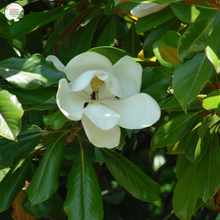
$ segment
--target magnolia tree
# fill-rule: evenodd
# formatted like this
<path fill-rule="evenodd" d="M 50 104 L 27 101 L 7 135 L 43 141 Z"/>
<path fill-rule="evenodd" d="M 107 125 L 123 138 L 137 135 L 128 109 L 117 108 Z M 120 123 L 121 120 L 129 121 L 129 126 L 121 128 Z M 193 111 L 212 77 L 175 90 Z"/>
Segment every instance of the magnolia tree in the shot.
<path fill-rule="evenodd" d="M 220 219 L 218 215 L 220 200 L 218 193 L 220 186 L 220 152 L 219 148 L 220 94 L 220 8 L 218 0 L 151 0 L 143 2 L 142 0 L 100 0 L 82 1 L 63 0 L 52 1 L 18 0 L 20 13 L 16 19 L 9 19 L 7 15 L 15 13 L 9 0 L 1 0 L 0 5 L 0 169 L 0 219 L 6 219 L 105 220 L 135 220 L 178 219 L 182 220 L 199 219 Z"/>

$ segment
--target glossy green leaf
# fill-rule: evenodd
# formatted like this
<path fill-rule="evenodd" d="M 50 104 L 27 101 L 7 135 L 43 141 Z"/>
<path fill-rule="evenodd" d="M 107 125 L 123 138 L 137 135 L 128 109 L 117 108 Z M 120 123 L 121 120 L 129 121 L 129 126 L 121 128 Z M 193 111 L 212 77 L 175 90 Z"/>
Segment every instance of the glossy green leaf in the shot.
<path fill-rule="evenodd" d="M 52 211 L 52 208 L 49 200 L 47 200 L 41 203 L 37 204 L 33 206 L 32 205 L 31 201 L 29 201 L 27 195 L 22 203 L 22 205 L 26 213 L 28 213 L 28 214 L 36 217 L 37 218 L 41 218 L 46 215 Z"/>
<path fill-rule="evenodd" d="M 10 94 L 9 92 L 5 90 L 1 90 L 0 93 L 0 101 L 1 99 L 0 106 L 0 135 L 10 140 L 14 140 L 15 141 L 17 136 L 20 131 L 21 127 L 21 118 L 23 114 L 23 110 L 21 104 L 22 103 L 19 103 L 15 95 Z"/>
<path fill-rule="evenodd" d="M 104 164 L 104 162 L 105 164 L 104 159 L 99 148 L 97 147 L 95 147 L 95 155 L 100 165 Z"/>
<path fill-rule="evenodd" d="M 165 35 L 161 37 L 161 39 L 154 42 L 153 47 L 153 51 L 158 60 L 162 66 L 163 66 L 172 73 L 173 73 L 174 68 L 178 62 L 179 60 L 178 54 L 177 53 L 177 49 L 176 49 L 179 43 L 180 37 L 180 36 L 177 32 L 170 30 L 172 31 L 168 31 Z M 163 50 L 163 46 L 165 46 L 164 48 L 170 48 L 167 50 L 168 49 Z M 174 62 L 169 62 L 172 61 Z"/>
<path fill-rule="evenodd" d="M 187 106 L 194 100 L 204 87 L 209 79 L 215 74 L 215 69 L 206 57 L 204 52 L 200 52 L 202 53 L 197 53 L 193 58 L 182 63 L 180 61 L 179 63 L 176 67 L 174 72 L 173 83 L 173 87 L 175 96 L 181 105 L 184 111 L 186 112 L 187 110 Z"/>
<path fill-rule="evenodd" d="M 51 208 L 52 206 L 52 210 L 49 214 L 48 212 L 48 216 L 57 220 L 63 220 L 65 212 L 64 214 L 63 203 L 63 201 L 61 197 L 60 197 L 58 193 L 56 193 L 50 198 Z"/>
<path fill-rule="evenodd" d="M 115 64 L 118 60 L 127 55 L 130 56 L 131 56 L 130 54 L 123 50 L 113 47 L 96 47 L 91 49 L 88 51 L 92 51 L 100 54 L 103 55 L 109 59 L 112 63 L 113 64 Z"/>
<path fill-rule="evenodd" d="M 137 57 L 139 52 L 143 49 L 142 48 L 140 42 L 139 36 L 136 32 L 135 30 L 135 26 L 133 22 L 124 40 L 122 45 L 122 49 L 126 51 L 132 55 L 133 57 Z"/>
<path fill-rule="evenodd" d="M 64 153 L 63 157 L 66 159 L 74 161 L 76 160 L 81 151 L 80 147 L 79 140 L 76 139 L 71 142 L 64 147 Z M 83 146 L 84 152 L 91 163 L 95 163 L 98 162 L 94 151 L 94 144 L 93 146 L 90 142 L 84 141 L 81 142 Z"/>
<path fill-rule="evenodd" d="M 51 62 L 47 62 L 41 55 L 37 54 L 35 54 L 28 58 L 10 58 L 0 62 L 0 75 L 4 78 L 9 82 L 23 89 L 34 89 L 42 85 L 46 87 L 58 82 L 59 80 L 60 79 L 65 77 L 64 73 L 57 70 Z"/>
<path fill-rule="evenodd" d="M 18 142 L 11 141 L 4 138 L 0 138 L 0 169 L 6 168 L 11 166 L 19 161 L 23 157 L 28 155 L 31 150 L 38 144 L 42 137 L 43 132 L 39 130 L 29 130 L 23 132 L 18 135 Z"/>
<path fill-rule="evenodd" d="M 44 201 L 51 197 L 56 191 L 59 186 L 59 171 L 62 159 L 63 153 L 63 149 L 65 137 L 63 134 L 59 136 L 53 142 L 47 150 L 42 159 L 39 166 L 38 166 L 37 170 L 32 179 L 26 191 L 28 195 L 28 199 L 32 202 L 32 205 L 34 205 Z"/>
<path fill-rule="evenodd" d="M 21 160 L 15 165 L 13 166 L 0 183 L 0 212 L 1 212 L 9 208 L 11 205 L 16 196 L 19 192 L 24 186 L 27 175 L 28 170 L 29 170 L 33 155 L 31 155 L 26 158 Z"/>
<path fill-rule="evenodd" d="M 135 165 L 127 159 L 121 155 L 113 151 L 105 149 L 100 149 L 105 162 L 108 168 L 114 177 L 117 182 L 122 186 L 132 195 L 136 198 L 140 199 L 141 200 L 149 202 L 152 201 L 160 200 L 159 196 L 160 192 L 160 188 L 158 184 L 149 177 L 141 170 Z"/>
<path fill-rule="evenodd" d="M 220 109 L 220 91 L 218 90 L 214 91 L 213 91 L 209 93 L 207 97 L 203 99 L 203 104 L 202 104 L 205 109 L 208 110 L 214 109 L 215 110 Z"/>
<path fill-rule="evenodd" d="M 208 147 L 209 146 L 210 136 L 209 132 L 206 132 L 203 138 L 203 139 L 200 137 L 198 132 L 201 124 L 200 124 L 194 129 L 193 129 L 187 138 L 186 143 L 185 153 L 187 158 L 192 162 L 197 163 L 203 156 L 205 154 Z"/>
<path fill-rule="evenodd" d="M 206 19 L 195 22 L 190 26 L 188 28 L 184 34 L 182 35 L 178 49 L 179 56 L 182 61 L 186 58 L 186 59 L 190 59 L 196 53 L 205 49 L 205 43 L 208 38 L 210 35 L 214 26 L 214 19 L 207 18 L 209 19 Z"/>
<path fill-rule="evenodd" d="M 144 42 L 143 48 L 144 52 L 144 55 L 146 58 L 154 56 L 153 55 L 152 51 L 153 49 L 153 43 L 161 38 L 168 30 L 177 27 L 175 26 L 179 26 L 179 22 L 177 18 L 174 18 L 162 24 L 155 27 L 150 33 L 147 37 Z"/>
<path fill-rule="evenodd" d="M 56 193 L 49 199 L 44 201 L 44 202 L 36 204 L 37 205 L 32 206 L 31 202 L 29 201 L 27 195 L 25 198 L 23 202 L 22 203 L 23 209 L 24 207 L 25 212 L 37 218 L 41 218 L 46 215 L 53 218 L 57 220 L 62 220 L 64 215 L 63 204 L 63 202 L 58 193 Z"/>
<path fill-rule="evenodd" d="M 136 31 L 137 33 L 141 33 L 147 31 L 156 26 L 166 22 L 171 19 L 175 16 L 171 8 L 170 7 L 166 7 L 166 8 L 160 11 L 149 15 L 139 19 L 138 20 L 136 24 Z"/>
<path fill-rule="evenodd" d="M 206 8 L 199 7 L 198 5 L 191 4 L 187 4 L 183 1 L 178 1 L 180 2 L 171 3 L 170 5 L 175 15 L 182 21 L 189 23 L 201 20 L 207 18 L 211 17 L 217 12 L 214 10 L 210 10 Z M 206 6 L 209 6 L 206 4 L 205 2 Z"/>
<path fill-rule="evenodd" d="M 15 51 L 13 46 L 12 43 L 7 40 L 0 37 L 0 49 L 1 47 L 0 54 L 0 61 L 11 57 L 18 57 L 18 55 Z"/>
<path fill-rule="evenodd" d="M 8 172 L 9 172 L 10 168 L 4 168 L 6 169 L 1 169 L 0 172 L 0 182 L 5 176 Z"/>
<path fill-rule="evenodd" d="M 169 110 L 176 109 L 174 108 L 180 107 L 180 105 L 178 101 L 175 96 L 170 96 L 172 97 L 169 97 L 165 99 L 160 102 L 159 103 L 161 110 L 167 110 L 165 109 Z"/>
<path fill-rule="evenodd" d="M 69 220 L 102 220 L 104 215 L 103 210 L 103 206 L 101 193 L 96 174 L 89 160 L 82 150 L 77 159 L 74 163 L 68 178 L 67 189 L 67 196 L 66 200 L 64 204 L 64 209 L 67 215 Z"/>
<path fill-rule="evenodd" d="M 18 38 L 30 32 L 35 30 L 40 27 L 50 22 L 64 14 L 74 9 L 75 6 L 72 6 L 68 5 L 63 7 L 58 7 L 54 9 L 50 10 L 46 12 L 39 12 L 31 13 L 27 15 L 23 15 L 25 16 L 18 22 L 13 22 L 11 27 L 10 30 L 10 39 Z"/>
<path fill-rule="evenodd" d="M 211 196 L 215 195 L 220 186 L 220 180 L 217 174 L 219 173 L 220 167 L 220 162 L 219 157 L 220 159 L 219 142 L 218 137 L 216 133 L 213 133 L 211 137 L 210 144 L 208 150 L 197 164 L 195 172 L 195 182 L 196 186 L 195 189 L 198 194 L 203 200 L 207 202 L 210 200 Z"/>
<path fill-rule="evenodd" d="M 220 72 L 220 48 L 217 46 L 215 46 L 220 44 L 219 33 L 220 23 L 218 23 L 214 28 L 211 34 L 206 42 L 206 50 L 205 48 L 207 58 L 208 58 L 215 68 L 217 74 L 218 73 Z"/>
<path fill-rule="evenodd" d="M 174 143 L 186 135 L 191 129 L 196 117 L 197 113 L 191 113 L 187 114 L 182 114 L 173 118 L 169 121 L 161 126 L 158 130 L 153 137 L 153 138 L 151 141 L 151 148 L 158 148 L 163 147 L 170 144 Z"/>
<path fill-rule="evenodd" d="M 58 107 L 55 98 L 54 100 L 53 98 L 49 100 L 44 103 L 43 103 L 39 105 L 23 106 L 23 108 L 25 111 L 32 110 L 37 110 L 41 111 L 46 110 L 54 111 L 58 110 Z"/>
<path fill-rule="evenodd" d="M 72 44 L 68 49 L 64 50 L 60 53 L 60 59 L 64 64 L 64 65 L 68 63 L 73 57 L 81 53 L 85 52 L 90 49 L 93 37 L 93 35 L 96 29 L 96 27 L 98 23 L 101 18 L 102 17 L 98 16 L 94 18 L 87 24 L 87 25 L 76 33 L 76 35 L 73 40 Z"/>
<path fill-rule="evenodd" d="M 114 42 L 116 29 L 116 17 L 117 16 L 113 15 L 112 16 L 105 27 L 100 36 L 96 45 L 99 46 L 114 46 Z"/>
<path fill-rule="evenodd" d="M 62 33 L 55 42 L 54 49 L 55 55 L 58 56 L 60 51 L 60 50 L 67 39 L 74 30 L 77 29 L 77 28 L 91 12 L 96 6 L 93 6 L 87 9 L 83 12 L 71 22 L 68 26 Z"/>
<path fill-rule="evenodd" d="M 4 38 L 8 39 L 9 37 L 9 35 L 10 25 L 9 25 L 5 16 L 3 13 L 0 13 L 0 25 L 1 23 L 0 30 L 0 35 L 3 39 Z"/>
<path fill-rule="evenodd" d="M 180 2 L 172 3 L 170 5 L 175 15 L 182 21 L 183 21 L 187 23 L 194 22 L 199 15 L 200 14 L 200 10 L 194 5 L 191 5 L 187 4 L 183 1 Z"/>
<path fill-rule="evenodd" d="M 142 93 L 146 93 L 153 97 L 156 101 L 159 101 L 165 98 L 167 94 L 167 90 L 169 85 L 170 75 L 165 72 L 158 70 L 160 69 L 154 68 L 147 68 L 143 70 L 142 83 L 141 91 Z"/>
<path fill-rule="evenodd" d="M 43 118 L 44 123 L 47 125 L 51 125 L 52 128 L 56 130 L 62 128 L 63 125 L 68 121 L 70 120 L 66 118 L 60 110 L 57 111 L 53 113 L 48 115 L 44 115 Z"/>
<path fill-rule="evenodd" d="M 178 155 L 177 163 L 178 181 L 174 189 L 174 192 L 172 201 L 173 207 L 175 214 L 179 219 L 184 220 L 191 220 L 191 218 L 194 213 L 194 208 L 198 195 L 194 187 L 195 187 L 195 182 L 194 178 L 196 166 L 196 164 L 191 162 L 186 158 L 184 154 L 180 154 L 182 155 Z"/>
<path fill-rule="evenodd" d="M 50 88 L 52 87 L 47 88 L 43 87 L 39 87 L 33 90 L 26 90 L 18 88 L 14 86 L 4 88 L 6 89 L 11 93 L 16 95 L 20 103 L 21 101 L 22 105 L 36 105 L 44 103 L 54 96 L 55 96 L 57 92 L 57 88 Z"/>
<path fill-rule="evenodd" d="M 185 153 L 186 142 L 188 135 L 186 135 L 186 136 L 175 143 L 167 145 L 167 154 L 181 154 Z"/>

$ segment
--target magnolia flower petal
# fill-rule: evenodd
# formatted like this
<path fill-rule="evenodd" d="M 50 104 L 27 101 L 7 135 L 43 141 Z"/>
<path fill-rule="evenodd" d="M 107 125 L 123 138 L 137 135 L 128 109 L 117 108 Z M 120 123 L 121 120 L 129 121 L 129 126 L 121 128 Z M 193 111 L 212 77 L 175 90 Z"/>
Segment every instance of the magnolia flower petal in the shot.
<path fill-rule="evenodd" d="M 129 98 L 121 100 L 102 100 L 102 103 L 106 105 L 111 108 L 114 112 L 118 113 L 121 117 L 118 124 L 122 127 L 129 129 L 141 129 L 150 126 L 159 120 L 161 113 L 160 108 L 156 101 L 150 96 L 144 93 L 140 93 L 133 96 Z"/>
<path fill-rule="evenodd" d="M 54 65 L 59 71 L 64 71 L 65 66 L 64 66 L 60 60 L 55 56 L 54 55 L 50 55 L 48 56 L 47 56 L 46 60 L 49 61 L 51 61 Z"/>
<path fill-rule="evenodd" d="M 90 83 L 90 82 L 95 75 L 97 71 L 95 70 L 89 70 L 91 71 L 87 71 L 83 73 L 77 78 L 72 82 L 72 84 L 71 91 L 76 92 L 80 91 L 86 88 Z"/>
<path fill-rule="evenodd" d="M 59 81 L 59 85 L 57 94 L 56 98 L 57 104 L 59 108 L 62 112 L 68 119 L 76 121 L 81 119 L 83 114 L 84 103 L 89 101 L 83 97 L 79 96 L 78 95 L 71 92 L 68 84 L 67 80 L 63 78 Z"/>
<path fill-rule="evenodd" d="M 108 90 L 112 95 L 120 97 L 123 97 L 124 95 L 123 89 L 118 79 L 112 74 L 105 72 L 104 72 L 102 77 L 100 74 L 97 74 L 97 75 L 101 80 L 105 81 L 105 84 Z M 101 94 L 100 97 L 101 99 Z"/>
<path fill-rule="evenodd" d="M 120 139 L 120 129 L 118 125 L 109 130 L 103 130 L 101 129 L 91 122 L 91 120 L 84 114 L 82 118 L 82 123 L 86 134 L 90 142 L 94 145 L 98 147 L 111 148 L 113 148 L 119 145 Z"/>
<path fill-rule="evenodd" d="M 140 92 L 141 83 L 142 77 L 142 68 L 140 64 L 138 63 L 132 58 L 128 56 L 125 56 L 119 60 L 114 66 L 114 70 L 115 72 L 114 74 L 117 78 L 122 86 L 124 93 L 124 97 L 122 98 L 127 98 L 131 96 Z"/>
<path fill-rule="evenodd" d="M 131 10 L 131 14 L 136 17 L 139 18 L 155 13 L 161 10 L 169 5 L 169 3 L 160 4 L 145 2 L 146 3 L 142 3 L 138 5 L 134 8 Z"/>
<path fill-rule="evenodd" d="M 77 78 L 83 73 L 90 70 L 102 70 L 111 73 L 113 73 L 113 68 L 112 64 L 109 59 L 108 59 L 104 56 L 94 52 L 86 52 L 81 54 L 80 54 L 75 57 L 69 61 L 69 62 L 65 68 L 64 72 L 66 73 L 67 77 L 70 81 L 74 81 Z"/>
<path fill-rule="evenodd" d="M 98 127 L 103 130 L 109 130 L 116 126 L 117 125 L 120 118 L 120 115 L 119 115 L 107 107 L 98 103 L 99 102 L 94 102 L 94 103 L 87 106 L 83 111 L 84 114 Z"/>

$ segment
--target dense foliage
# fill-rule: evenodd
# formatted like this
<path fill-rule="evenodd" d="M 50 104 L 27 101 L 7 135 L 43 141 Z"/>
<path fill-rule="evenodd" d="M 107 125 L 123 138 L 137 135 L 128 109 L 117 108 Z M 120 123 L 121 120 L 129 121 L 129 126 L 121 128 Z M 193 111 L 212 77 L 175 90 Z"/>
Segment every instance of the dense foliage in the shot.
<path fill-rule="evenodd" d="M 219 219 L 218 212 L 220 201 L 217 193 L 220 186 L 220 162 L 219 139 L 220 109 L 220 19 L 219 4 L 217 0 L 202 1 L 148 0 L 157 4 L 170 3 L 167 7 L 138 19 L 129 12 L 143 0 L 130 1 L 126 0 L 60 0 L 54 1 L 22 0 L 15 1 L 24 7 L 24 17 L 19 21 L 8 21 L 4 16 L 5 7 L 13 1 L 0 0 L 0 159 L 0 219 L 6 220 L 26 215 L 17 219 L 96 220 L 151 220 L 162 219 L 166 220 Z M 161 109 L 161 116 L 158 122 L 148 128 L 133 130 L 121 128 L 120 144 L 115 149 L 97 148 L 89 142 L 81 122 L 67 119 L 57 106 L 56 99 L 59 80 L 66 77 L 65 73 L 57 69 L 52 63 L 46 60 L 47 55 L 56 55 L 65 66 L 73 57 L 87 51 L 92 51 L 105 56 L 114 64 L 126 55 L 133 57 L 143 68 L 141 91 L 148 94 L 156 100 Z"/>

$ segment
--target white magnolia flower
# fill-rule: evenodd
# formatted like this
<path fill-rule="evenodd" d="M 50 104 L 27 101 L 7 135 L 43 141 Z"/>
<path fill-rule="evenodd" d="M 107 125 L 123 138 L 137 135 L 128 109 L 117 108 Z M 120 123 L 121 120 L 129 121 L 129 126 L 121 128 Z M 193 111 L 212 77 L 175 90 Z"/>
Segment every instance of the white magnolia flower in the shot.
<path fill-rule="evenodd" d="M 143 3 L 141 3 L 132 9 L 131 12 L 132 15 L 138 18 L 144 17 L 151 14 L 155 13 L 163 9 L 169 5 L 169 3 L 159 4 L 147 2 Z"/>
<path fill-rule="evenodd" d="M 123 57 L 113 66 L 106 57 L 94 52 L 86 52 L 77 56 L 70 60 L 66 67 L 54 56 L 48 56 L 46 60 L 52 61 L 56 68 L 66 73 L 69 82 L 64 78 L 59 81 L 59 86 L 56 98 L 58 106 L 62 112 L 68 119 L 76 121 L 81 120 L 85 131 L 91 143 L 98 147 L 114 148 L 119 144 L 120 138 L 120 126 L 127 129 L 139 129 L 147 127 L 156 122 L 160 117 L 160 108 L 156 101 L 150 96 L 140 92 L 142 73 L 142 67 L 132 58 L 128 56 Z"/>

